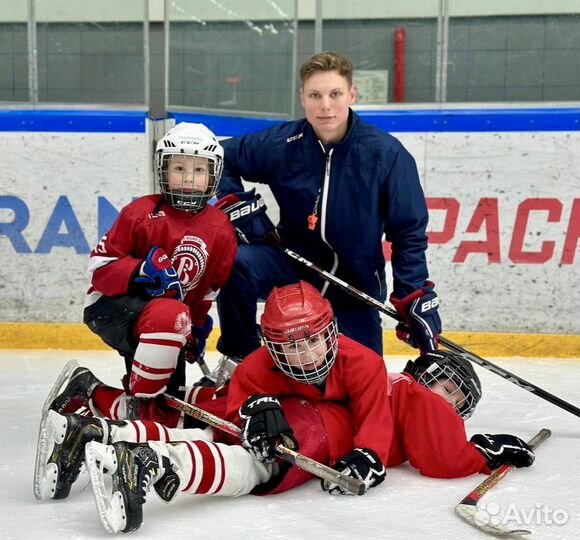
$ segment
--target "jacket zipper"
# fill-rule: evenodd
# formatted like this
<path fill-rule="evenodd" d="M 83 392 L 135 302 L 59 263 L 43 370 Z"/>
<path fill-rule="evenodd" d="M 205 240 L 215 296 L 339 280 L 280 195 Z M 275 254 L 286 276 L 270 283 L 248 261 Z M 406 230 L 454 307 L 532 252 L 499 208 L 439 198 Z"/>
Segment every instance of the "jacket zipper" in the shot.
<path fill-rule="evenodd" d="M 334 150 L 331 148 L 328 153 L 320 141 L 319 142 L 325 155 L 325 168 L 322 188 L 322 192 L 320 208 L 320 232 L 322 241 L 330 248 L 333 254 L 333 265 L 330 272 L 333 276 L 337 269 L 339 263 L 337 254 L 336 253 L 328 242 L 325 233 L 327 208 L 331 166 L 332 154 Z M 325 295 L 329 285 L 329 281 L 325 281 L 321 291 L 321 295 Z"/>

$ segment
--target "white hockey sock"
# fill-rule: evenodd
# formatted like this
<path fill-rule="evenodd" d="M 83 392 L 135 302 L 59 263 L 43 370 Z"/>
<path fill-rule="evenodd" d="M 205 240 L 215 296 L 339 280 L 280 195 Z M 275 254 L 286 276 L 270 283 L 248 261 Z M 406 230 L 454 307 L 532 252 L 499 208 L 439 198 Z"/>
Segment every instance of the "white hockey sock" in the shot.
<path fill-rule="evenodd" d="M 249 453 L 240 446 L 208 442 L 198 440 L 170 444 L 159 442 L 152 442 L 148 444 L 161 455 L 168 455 L 173 466 L 181 481 L 180 489 L 182 493 L 227 496 L 238 496 L 249 493 L 255 486 L 269 480 L 272 474 L 272 466 L 268 464 L 262 464 L 253 459 Z M 198 430 L 183 430 L 187 431 L 200 431 Z"/>
<path fill-rule="evenodd" d="M 210 427 L 204 430 L 200 429 L 190 429 L 168 428 L 159 423 L 151 421 L 131 421 L 125 420 L 122 426 L 110 424 L 110 437 L 111 443 L 122 441 L 141 443 L 151 441 L 160 441 L 164 442 L 181 441 L 193 441 L 200 440 L 210 442 L 213 440 L 213 434 Z"/>
<path fill-rule="evenodd" d="M 154 397 L 165 391 L 170 378 L 176 368 L 179 352 L 187 340 L 184 336 L 176 333 L 152 333 L 148 334 L 141 334 L 139 343 L 136 349 L 130 375 L 130 387 L 133 394 L 138 397 Z"/>

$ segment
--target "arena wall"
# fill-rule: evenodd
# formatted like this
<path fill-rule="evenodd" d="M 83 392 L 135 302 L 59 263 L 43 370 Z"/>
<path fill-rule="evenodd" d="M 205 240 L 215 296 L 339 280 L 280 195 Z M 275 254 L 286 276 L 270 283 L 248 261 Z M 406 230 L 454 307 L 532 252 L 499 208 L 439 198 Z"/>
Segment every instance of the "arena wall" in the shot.
<path fill-rule="evenodd" d="M 491 352 L 520 355 L 543 345 L 554 349 L 553 335 L 567 356 L 580 356 L 580 293 L 580 109 L 571 107 L 564 109 L 466 109 L 387 111 L 359 110 L 367 120 L 396 135 L 415 156 L 430 209 L 429 252 L 430 271 L 442 301 L 441 310 L 446 332 L 460 332 L 458 339 L 483 346 L 502 342 Z M 0 267 L 0 346 L 10 347 L 23 341 L 32 347 L 46 341 L 66 346 L 70 329 L 73 342 L 84 348 L 80 334 L 88 255 L 125 203 L 152 190 L 151 172 L 152 124 L 141 111 L 56 111 L 0 110 L 0 131 L 2 183 L 0 194 L 0 248 L 3 263 Z M 220 136 L 236 135 L 272 124 L 267 120 L 176 114 L 176 120 L 203 121 Z M 384 320 L 386 334 L 392 335 L 393 321 Z M 275 217 L 275 205 L 267 190 L 263 190 Z M 98 343 L 88 335 L 88 347 Z M 390 249 L 385 245 L 387 262 Z"/>

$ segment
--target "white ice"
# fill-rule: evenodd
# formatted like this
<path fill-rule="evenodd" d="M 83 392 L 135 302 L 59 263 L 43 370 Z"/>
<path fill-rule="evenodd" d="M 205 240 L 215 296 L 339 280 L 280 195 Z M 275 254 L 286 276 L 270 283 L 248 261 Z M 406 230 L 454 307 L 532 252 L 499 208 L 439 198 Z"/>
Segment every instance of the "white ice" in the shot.
<path fill-rule="evenodd" d="M 183 496 L 170 506 L 162 503 L 151 493 L 144 510 L 144 522 L 140 530 L 130 535 L 140 539 L 259 540 L 287 540 L 421 539 L 438 540 L 491 538 L 461 521 L 454 513 L 454 506 L 483 479 L 483 475 L 453 480 L 439 480 L 422 477 L 408 465 L 389 470 L 385 483 L 361 497 L 333 497 L 323 492 L 314 480 L 296 490 L 279 495 L 266 497 L 245 496 L 235 499 L 200 496 Z M 63 365 L 71 358 L 90 368 L 104 381 L 117 386 L 123 369 L 122 359 L 113 353 L 80 351 L 5 351 L 0 351 L 0 471 L 0 539 L 79 540 L 108 537 L 97 516 L 91 488 L 86 481 L 76 483 L 69 499 L 62 501 L 36 501 L 31 491 L 39 414 L 46 395 Z M 580 539 L 580 419 L 485 370 L 477 368 L 484 386 L 484 396 L 474 416 L 468 422 L 468 433 L 513 433 L 529 440 L 542 426 L 553 430 L 553 436 L 538 449 L 536 463 L 529 469 L 515 471 L 488 494 L 481 503 L 509 526 L 532 529 L 538 539 Z M 489 359 L 572 404 L 580 407 L 580 361 L 544 359 Z M 386 358 L 389 369 L 396 372 L 403 367 L 403 358 Z M 198 378 L 198 369 L 192 366 L 188 375 L 191 379 Z"/>

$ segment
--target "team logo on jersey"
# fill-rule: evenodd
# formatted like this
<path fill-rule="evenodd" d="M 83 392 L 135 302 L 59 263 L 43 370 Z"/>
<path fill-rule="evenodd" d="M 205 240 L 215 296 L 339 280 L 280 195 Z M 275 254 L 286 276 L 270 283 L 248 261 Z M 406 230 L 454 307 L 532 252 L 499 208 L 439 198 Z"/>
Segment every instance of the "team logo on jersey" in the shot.
<path fill-rule="evenodd" d="M 173 265 L 176 270 L 181 282 L 184 295 L 196 287 L 203 275 L 207 267 L 208 255 L 207 246 L 203 239 L 196 236 L 191 236 L 187 235 L 182 238 L 181 242 L 174 251 L 172 257 Z"/>

